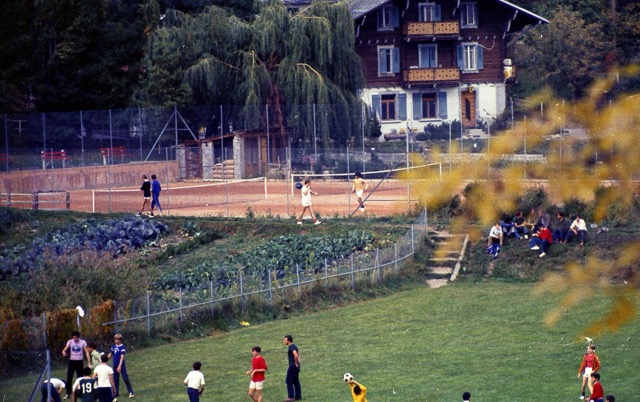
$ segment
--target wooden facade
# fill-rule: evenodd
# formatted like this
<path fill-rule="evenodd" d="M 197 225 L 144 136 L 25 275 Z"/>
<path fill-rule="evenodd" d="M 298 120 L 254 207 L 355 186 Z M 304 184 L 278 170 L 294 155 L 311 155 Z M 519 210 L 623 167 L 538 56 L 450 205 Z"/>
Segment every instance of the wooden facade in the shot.
<path fill-rule="evenodd" d="M 404 127 L 455 120 L 462 121 L 465 127 L 475 127 L 479 120 L 494 119 L 505 109 L 506 90 L 505 67 L 509 62 L 506 58 L 508 43 L 523 30 L 548 21 L 507 1 L 499 0 L 352 0 L 352 12 L 356 34 L 355 50 L 363 59 L 365 84 L 363 99 L 377 114 L 384 132 Z"/>

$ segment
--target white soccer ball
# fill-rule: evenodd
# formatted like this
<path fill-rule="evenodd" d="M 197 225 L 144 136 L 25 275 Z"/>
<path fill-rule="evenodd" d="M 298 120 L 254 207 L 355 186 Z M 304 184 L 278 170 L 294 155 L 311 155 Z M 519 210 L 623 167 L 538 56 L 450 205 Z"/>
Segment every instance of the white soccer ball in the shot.
<path fill-rule="evenodd" d="M 352 374 L 348 373 L 345 373 L 343 377 L 344 381 L 347 382 L 348 382 L 353 380 L 353 378 Z"/>

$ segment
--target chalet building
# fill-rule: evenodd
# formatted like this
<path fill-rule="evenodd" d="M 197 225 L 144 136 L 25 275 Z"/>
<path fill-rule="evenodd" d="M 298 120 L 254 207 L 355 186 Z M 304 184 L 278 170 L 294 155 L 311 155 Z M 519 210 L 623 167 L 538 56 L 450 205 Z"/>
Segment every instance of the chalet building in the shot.
<path fill-rule="evenodd" d="M 504 0 L 351 0 L 351 7 L 356 33 L 356 50 L 363 60 L 365 84 L 361 97 L 376 113 L 384 133 L 414 129 L 421 131 L 425 125 L 459 120 L 467 128 L 475 128 L 479 123 L 493 120 L 506 109 L 506 86 L 515 73 L 507 54 L 507 48 L 525 31 L 540 23 L 549 23 L 546 19 Z"/>

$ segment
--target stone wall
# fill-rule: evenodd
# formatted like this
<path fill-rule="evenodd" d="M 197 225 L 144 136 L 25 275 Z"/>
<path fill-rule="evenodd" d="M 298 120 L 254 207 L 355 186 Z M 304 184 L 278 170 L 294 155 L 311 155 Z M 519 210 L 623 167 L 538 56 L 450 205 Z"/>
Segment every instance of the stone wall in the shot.
<path fill-rule="evenodd" d="M 24 171 L 17 171 L 6 173 L 0 173 L 0 193 L 26 193 L 50 191 L 64 191 L 90 189 L 106 189 L 110 187 L 125 187 L 136 186 L 141 183 L 141 177 L 144 173 L 149 177 L 155 173 L 161 183 L 172 182 L 177 182 L 179 178 L 178 166 L 177 161 L 146 162 L 123 164 L 107 166 L 94 166 Z"/>

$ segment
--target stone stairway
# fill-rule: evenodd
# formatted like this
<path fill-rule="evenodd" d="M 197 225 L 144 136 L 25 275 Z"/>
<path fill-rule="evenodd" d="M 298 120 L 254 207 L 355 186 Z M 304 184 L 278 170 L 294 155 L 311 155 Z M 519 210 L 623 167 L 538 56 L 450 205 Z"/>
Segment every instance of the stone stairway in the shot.
<path fill-rule="evenodd" d="M 469 239 L 469 235 L 449 234 L 448 232 L 440 231 L 431 235 L 431 240 L 437 243 L 439 251 L 436 256 L 429 259 L 429 263 L 431 267 L 429 278 L 426 282 L 431 288 L 437 288 L 446 285 L 449 281 L 453 281 L 457 277 Z"/>

